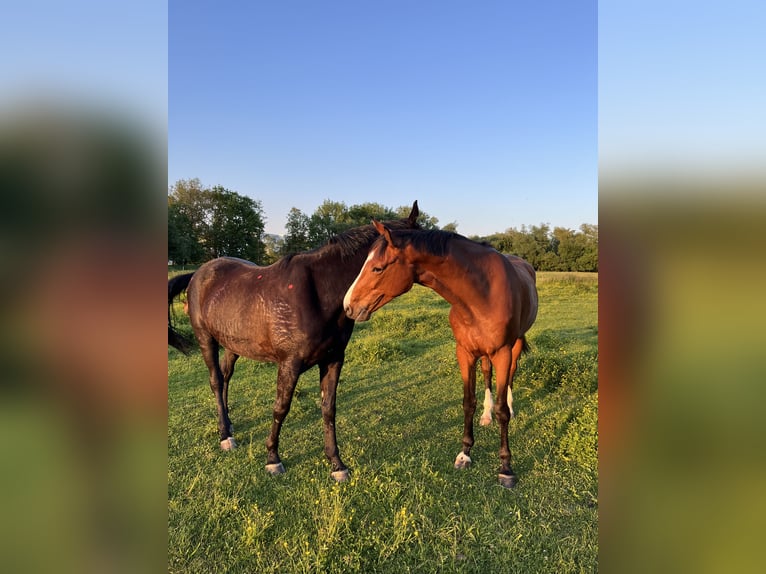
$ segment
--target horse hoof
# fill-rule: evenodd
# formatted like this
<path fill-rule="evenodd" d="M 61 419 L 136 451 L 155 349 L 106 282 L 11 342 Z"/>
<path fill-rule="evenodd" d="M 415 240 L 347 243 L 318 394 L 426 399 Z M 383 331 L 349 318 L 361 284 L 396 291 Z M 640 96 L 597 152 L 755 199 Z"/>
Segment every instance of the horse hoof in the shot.
<path fill-rule="evenodd" d="M 274 476 L 282 474 L 285 472 L 285 468 L 281 462 L 273 464 L 267 464 L 265 468 L 270 475 Z"/>
<path fill-rule="evenodd" d="M 471 458 L 467 455 L 461 452 L 456 458 L 454 465 L 454 469 L 465 469 L 469 468 L 472 462 Z"/>
<path fill-rule="evenodd" d="M 225 451 L 232 450 L 237 446 L 235 441 L 232 437 L 228 437 L 220 442 L 220 445 L 221 449 Z"/>
<path fill-rule="evenodd" d="M 491 424 L 492 421 L 491 416 L 482 416 L 480 420 L 480 425 L 483 426 L 487 426 Z"/>
<path fill-rule="evenodd" d="M 337 482 L 344 482 L 348 479 L 349 475 L 348 469 L 342 469 L 344 470 L 339 470 L 331 472 L 331 477 Z"/>
<path fill-rule="evenodd" d="M 510 489 L 515 487 L 518 481 L 516 476 L 512 474 L 510 475 L 498 474 L 498 480 L 501 486 L 505 488 Z"/>

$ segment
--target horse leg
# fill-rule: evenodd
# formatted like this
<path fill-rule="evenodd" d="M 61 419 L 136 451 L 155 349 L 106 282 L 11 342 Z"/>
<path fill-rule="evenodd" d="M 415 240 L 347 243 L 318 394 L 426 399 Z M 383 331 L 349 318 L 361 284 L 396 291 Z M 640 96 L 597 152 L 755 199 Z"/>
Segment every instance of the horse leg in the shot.
<path fill-rule="evenodd" d="M 456 469 L 462 469 L 467 468 L 471 465 L 470 451 L 474 443 L 473 426 L 473 419 L 476 405 L 475 386 L 476 378 L 475 357 L 462 347 L 457 345 L 457 356 L 463 382 L 463 388 L 464 432 L 462 442 L 463 447 L 461 452 L 457 456 L 454 465 Z"/>
<path fill-rule="evenodd" d="M 512 349 L 512 358 L 510 370 L 509 381 L 507 396 L 507 401 L 510 413 L 510 417 L 514 419 L 515 415 L 512 405 L 513 401 L 512 393 L 514 376 L 518 365 L 518 360 L 522 352 L 523 346 L 523 339 L 519 337 L 516 341 Z"/>
<path fill-rule="evenodd" d="M 222 365 L 223 383 L 223 402 L 226 408 L 228 415 L 229 408 L 228 395 L 229 383 L 234 371 L 234 366 L 239 356 L 226 348 Z M 233 425 L 230 421 L 229 431 L 233 434 L 234 430 Z"/>
<path fill-rule="evenodd" d="M 481 368 L 485 384 L 485 391 L 483 405 L 483 412 L 480 421 L 480 425 L 485 426 L 491 424 L 492 418 L 491 414 L 494 404 L 493 405 L 492 388 L 492 366 L 489 357 L 485 355 L 481 359 Z"/>
<path fill-rule="evenodd" d="M 270 433 L 266 440 L 267 456 L 266 470 L 273 475 L 284 473 L 285 470 L 278 453 L 280 429 L 290 409 L 292 399 L 298 378 L 300 374 L 300 361 L 279 363 L 277 382 L 277 394 L 273 410 L 273 420 Z"/>
<path fill-rule="evenodd" d="M 340 458 L 337 443 L 335 427 L 336 411 L 336 392 L 343 361 L 342 357 L 339 361 L 319 363 L 324 439 L 324 446 L 325 454 L 331 464 L 331 477 L 339 482 L 347 480 L 349 472 L 347 468 Z"/>
<path fill-rule="evenodd" d="M 515 486 L 517 479 L 510 465 L 511 457 L 508 440 L 508 428 L 510 417 L 510 409 L 508 405 L 508 395 L 512 358 L 512 350 L 508 347 L 504 347 L 491 358 L 495 368 L 498 398 L 495 407 L 495 413 L 500 429 L 500 446 L 499 455 L 501 462 L 501 466 L 498 476 L 499 481 L 502 486 L 508 488 Z"/>
<path fill-rule="evenodd" d="M 218 415 L 218 426 L 220 438 L 220 445 L 223 450 L 230 450 L 237 446 L 231 435 L 231 422 L 228 416 L 228 410 L 223 398 L 224 377 L 220 367 L 218 354 L 219 348 L 218 342 L 211 336 L 206 336 L 198 337 L 203 358 L 210 372 L 210 386 L 216 400 Z"/>

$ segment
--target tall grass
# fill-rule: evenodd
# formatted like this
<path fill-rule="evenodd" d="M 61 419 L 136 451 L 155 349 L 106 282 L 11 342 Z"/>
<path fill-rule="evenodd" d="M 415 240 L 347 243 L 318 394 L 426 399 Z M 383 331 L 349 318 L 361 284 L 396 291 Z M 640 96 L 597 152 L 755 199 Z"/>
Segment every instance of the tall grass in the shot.
<path fill-rule="evenodd" d="M 518 486 L 508 491 L 497 484 L 499 438 L 497 425 L 479 427 L 477 412 L 473 468 L 460 472 L 451 467 L 462 438 L 462 388 L 447 317 L 448 304 L 431 291 L 419 287 L 380 310 L 369 323 L 358 324 L 348 350 L 338 395 L 337 433 L 342 457 L 352 470 L 349 482 L 334 484 L 323 452 L 318 373 L 314 368 L 302 376 L 281 436 L 281 454 L 288 473 L 274 478 L 265 473 L 265 446 L 275 392 L 276 366 L 240 359 L 230 391 L 231 414 L 239 449 L 223 453 L 218 446 L 215 408 L 206 369 L 198 353 L 187 358 L 169 349 L 169 426 L 168 439 L 169 571 L 175 572 L 542 572 L 595 571 L 597 551 L 597 276 L 569 277 L 539 273 L 540 313 L 528 337 L 533 351 L 522 359 L 514 385 L 514 411 L 509 437 Z"/>

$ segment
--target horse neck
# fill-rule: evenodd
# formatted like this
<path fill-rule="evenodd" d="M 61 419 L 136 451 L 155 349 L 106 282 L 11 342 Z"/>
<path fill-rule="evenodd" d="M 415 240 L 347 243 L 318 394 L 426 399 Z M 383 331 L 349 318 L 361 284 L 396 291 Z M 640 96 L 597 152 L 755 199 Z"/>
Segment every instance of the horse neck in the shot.
<path fill-rule="evenodd" d="M 476 301 L 486 300 L 489 295 L 489 287 L 486 277 L 483 273 L 466 273 L 466 269 L 469 264 L 473 267 L 476 260 L 476 254 L 453 244 L 448 255 L 441 257 L 430 256 L 416 259 L 414 262 L 417 276 L 417 282 L 435 291 L 454 307 L 467 310 L 471 309 L 465 301 L 471 300 L 473 306 Z"/>
<path fill-rule="evenodd" d="M 341 305 L 344 295 L 358 274 L 368 254 L 368 250 L 372 243 L 370 241 L 370 246 L 359 249 L 350 255 L 343 256 L 338 252 L 329 252 L 313 261 L 311 268 L 315 283 L 324 287 L 316 289 L 320 299 L 331 305 Z"/>

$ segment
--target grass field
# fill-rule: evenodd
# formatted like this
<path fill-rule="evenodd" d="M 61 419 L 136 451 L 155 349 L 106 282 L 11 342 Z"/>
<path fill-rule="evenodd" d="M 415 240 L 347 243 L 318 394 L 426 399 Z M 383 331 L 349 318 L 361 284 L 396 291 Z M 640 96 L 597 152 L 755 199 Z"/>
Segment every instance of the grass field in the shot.
<path fill-rule="evenodd" d="M 287 474 L 272 478 L 265 471 L 265 446 L 275 393 L 276 366 L 240 359 L 230 389 L 230 409 L 239 448 L 229 453 L 219 450 L 214 400 L 208 384 L 208 374 L 198 351 L 187 357 L 169 349 L 168 518 L 170 572 L 520 572 L 592 572 L 597 570 L 598 537 L 597 426 L 597 313 L 598 281 L 597 274 L 539 273 L 540 308 L 536 324 L 527 335 L 533 351 L 522 358 L 514 385 L 514 411 L 509 433 L 513 467 L 520 481 L 513 491 L 498 486 L 498 425 L 478 426 L 483 388 L 479 375 L 473 466 L 464 472 L 452 469 L 462 438 L 462 390 L 448 318 L 448 304 L 432 291 L 418 286 L 376 313 L 371 321 L 357 325 L 347 352 L 338 395 L 337 434 L 342 458 L 352 471 L 350 481 L 338 485 L 331 480 L 323 449 L 317 368 L 302 375 L 281 435 L 280 452 Z M 176 316 L 181 329 L 190 327 L 178 304 Z"/>

